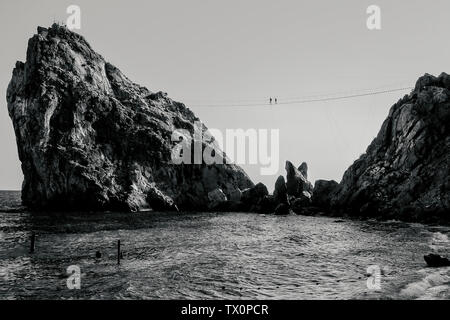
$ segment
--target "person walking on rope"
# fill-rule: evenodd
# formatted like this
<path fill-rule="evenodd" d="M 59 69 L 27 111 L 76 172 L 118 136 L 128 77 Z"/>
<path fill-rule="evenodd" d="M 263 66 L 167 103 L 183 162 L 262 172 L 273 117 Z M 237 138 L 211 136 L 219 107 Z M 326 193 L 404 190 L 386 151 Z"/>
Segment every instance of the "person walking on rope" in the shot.
<path fill-rule="evenodd" d="M 270 104 L 272 104 L 272 98 L 271 96 L 269 102 L 270 100 Z"/>

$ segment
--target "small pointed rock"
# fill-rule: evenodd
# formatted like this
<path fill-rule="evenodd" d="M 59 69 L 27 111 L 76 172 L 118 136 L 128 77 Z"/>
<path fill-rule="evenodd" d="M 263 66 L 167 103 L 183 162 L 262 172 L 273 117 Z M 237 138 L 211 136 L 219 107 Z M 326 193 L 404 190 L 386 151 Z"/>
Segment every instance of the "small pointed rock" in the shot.
<path fill-rule="evenodd" d="M 308 179 L 308 166 L 306 162 L 303 162 L 299 167 L 298 169 L 302 174 L 305 178 L 306 179 Z"/>
<path fill-rule="evenodd" d="M 279 176 L 275 184 L 274 195 L 275 201 L 278 203 L 288 203 L 287 190 L 286 184 L 284 176 Z"/>

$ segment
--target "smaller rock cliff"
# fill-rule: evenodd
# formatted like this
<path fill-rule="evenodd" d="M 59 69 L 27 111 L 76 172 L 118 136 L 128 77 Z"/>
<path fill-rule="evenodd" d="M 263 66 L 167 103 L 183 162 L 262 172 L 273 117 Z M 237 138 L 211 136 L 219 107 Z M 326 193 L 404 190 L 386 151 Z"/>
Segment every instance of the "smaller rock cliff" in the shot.
<path fill-rule="evenodd" d="M 443 73 L 438 77 L 427 75 L 419 78 L 413 91 L 400 100 L 392 107 L 377 136 L 365 152 L 345 173 L 339 186 L 322 182 L 317 185 L 314 194 L 318 201 L 327 205 L 327 200 L 333 209 L 355 215 L 376 216 L 409 220 L 450 220 L 450 75 Z M 326 190 L 330 198 L 319 197 L 320 189 Z"/>

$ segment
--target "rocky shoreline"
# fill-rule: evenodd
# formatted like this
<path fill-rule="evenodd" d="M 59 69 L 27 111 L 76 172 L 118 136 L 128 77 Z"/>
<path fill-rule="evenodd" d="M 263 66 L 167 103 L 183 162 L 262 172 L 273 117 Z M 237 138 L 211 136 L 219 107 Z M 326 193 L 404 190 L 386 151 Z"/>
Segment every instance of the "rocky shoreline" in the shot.
<path fill-rule="evenodd" d="M 277 178 L 273 195 L 260 183 L 255 185 L 241 168 L 233 164 L 214 164 L 176 165 L 170 162 L 173 146 L 172 133 L 179 127 L 193 133 L 198 118 L 183 104 L 172 100 L 164 93 L 151 91 L 132 82 L 115 67 L 93 50 L 83 37 L 55 23 L 50 29 L 38 27 L 38 33 L 29 40 L 26 63 L 17 62 L 7 93 L 8 109 L 14 126 L 24 178 L 22 196 L 23 204 L 34 210 L 95 210 L 136 211 L 147 209 L 162 211 L 236 211 L 283 215 L 289 214 L 342 216 L 446 223 L 450 223 L 450 137 L 449 133 L 450 113 L 450 76 L 444 73 L 437 77 L 426 75 L 419 79 L 413 91 L 398 101 L 391 109 L 377 136 L 365 152 L 345 173 L 341 182 L 318 180 L 314 185 L 308 181 L 308 165 L 304 162 L 297 167 L 288 160 L 285 165 L 286 175 Z"/>

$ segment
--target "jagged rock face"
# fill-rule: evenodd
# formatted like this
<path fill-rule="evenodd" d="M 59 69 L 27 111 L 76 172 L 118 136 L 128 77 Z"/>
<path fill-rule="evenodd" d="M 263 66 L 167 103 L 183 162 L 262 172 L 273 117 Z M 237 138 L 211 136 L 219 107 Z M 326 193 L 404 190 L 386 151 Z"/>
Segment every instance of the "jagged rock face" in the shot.
<path fill-rule="evenodd" d="M 315 183 L 312 198 L 312 205 L 326 209 L 330 209 L 332 200 L 335 195 L 339 190 L 339 184 L 333 180 L 329 181 L 325 180 L 317 180 Z"/>
<path fill-rule="evenodd" d="M 218 207 L 222 204 L 226 202 L 228 200 L 226 196 L 222 190 L 220 189 L 215 189 L 215 190 L 208 193 L 208 197 L 210 201 L 209 206 L 210 209 L 214 209 Z"/>
<path fill-rule="evenodd" d="M 251 188 L 242 191 L 242 196 L 241 201 L 246 204 L 251 205 L 257 205 L 265 196 L 269 195 L 267 187 L 263 184 L 262 183 L 258 183 L 258 184 Z"/>
<path fill-rule="evenodd" d="M 306 162 L 303 162 L 299 167 L 298 169 L 302 174 L 305 178 L 306 179 L 308 179 L 308 166 Z"/>
<path fill-rule="evenodd" d="M 269 214 L 274 213 L 275 210 L 278 204 L 278 203 L 273 195 L 265 195 L 259 202 L 256 206 L 253 206 L 253 209 L 257 212 L 264 214 Z"/>
<path fill-rule="evenodd" d="M 438 215 L 448 219 L 450 211 L 450 138 L 449 134 L 450 112 L 450 76 L 444 73 L 437 77 L 426 75 L 420 78 L 411 94 L 407 95 L 392 107 L 387 118 L 384 122 L 380 131 L 365 153 L 346 171 L 340 184 L 340 190 L 332 201 L 334 207 L 346 210 L 356 214 L 374 215 L 379 214 L 407 218 L 412 215 Z"/>
<path fill-rule="evenodd" d="M 307 208 L 311 206 L 311 196 L 309 192 L 304 191 L 301 195 L 291 202 L 291 207 L 294 213 L 300 214 L 304 214 L 307 209 Z"/>
<path fill-rule="evenodd" d="M 228 164 L 222 165 L 176 165 L 171 162 L 171 151 L 175 143 L 170 140 L 175 129 L 186 129 L 192 134 L 197 117 L 181 103 L 173 101 L 163 93 L 155 93 L 132 82 L 115 67 L 107 62 L 80 36 L 57 24 L 48 29 L 38 27 L 38 33 L 29 40 L 26 63 L 17 62 L 7 93 L 8 109 L 14 126 L 24 178 L 22 196 L 24 204 L 33 208 L 43 208 L 105 210 L 137 210 L 148 206 L 167 211 L 175 206 L 183 210 L 206 209 L 208 204 L 208 193 L 219 187 L 227 196 L 236 190 L 252 187 L 253 184 L 243 170 L 237 166 Z"/>
<path fill-rule="evenodd" d="M 287 192 L 288 196 L 295 198 L 300 197 L 304 191 L 308 192 L 311 194 L 313 190 L 313 186 L 303 175 L 290 161 L 286 161 L 285 170 L 286 168 L 287 176 L 286 182 Z"/>
<path fill-rule="evenodd" d="M 287 190 L 284 176 L 279 176 L 277 180 L 276 181 L 274 191 L 274 196 L 275 200 L 279 203 L 288 203 L 288 201 Z"/>

